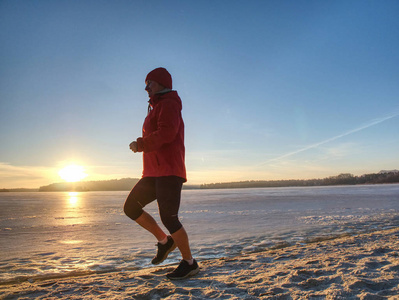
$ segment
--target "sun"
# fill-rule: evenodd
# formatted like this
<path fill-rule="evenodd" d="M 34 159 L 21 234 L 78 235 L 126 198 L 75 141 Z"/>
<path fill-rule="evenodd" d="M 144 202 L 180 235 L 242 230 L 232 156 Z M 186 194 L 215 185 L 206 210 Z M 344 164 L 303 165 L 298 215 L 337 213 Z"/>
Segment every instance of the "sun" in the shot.
<path fill-rule="evenodd" d="M 58 172 L 59 176 L 64 180 L 68 182 L 75 182 L 79 181 L 88 176 L 85 172 L 85 170 L 83 166 L 75 165 L 68 165 L 62 169 Z"/>

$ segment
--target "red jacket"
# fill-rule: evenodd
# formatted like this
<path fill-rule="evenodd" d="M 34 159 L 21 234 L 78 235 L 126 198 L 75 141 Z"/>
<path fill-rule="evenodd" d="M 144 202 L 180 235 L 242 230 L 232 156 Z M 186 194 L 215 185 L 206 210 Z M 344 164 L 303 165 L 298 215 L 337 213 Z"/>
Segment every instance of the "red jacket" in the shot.
<path fill-rule="evenodd" d="M 171 91 L 161 94 L 155 94 L 149 101 L 151 109 L 145 119 L 143 126 L 143 137 L 137 139 L 138 147 L 138 151 L 143 151 L 143 177 L 178 176 L 186 180 L 185 156 L 184 135 L 184 124 L 181 113 L 182 107 L 182 102 L 176 91 Z"/>

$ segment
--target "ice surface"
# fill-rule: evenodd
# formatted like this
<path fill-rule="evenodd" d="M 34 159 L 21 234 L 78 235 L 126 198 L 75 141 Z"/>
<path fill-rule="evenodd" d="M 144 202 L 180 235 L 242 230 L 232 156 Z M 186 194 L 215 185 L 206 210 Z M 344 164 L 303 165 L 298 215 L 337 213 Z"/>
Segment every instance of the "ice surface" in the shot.
<path fill-rule="evenodd" d="M 325 187 L 210 190 L 184 190 L 180 212 L 180 217 L 189 235 L 194 256 L 199 259 L 234 256 L 241 253 L 255 252 L 339 236 L 399 226 L 399 184 L 387 185 Z M 130 270 L 149 266 L 155 251 L 156 240 L 123 214 L 123 204 L 128 192 L 38 193 L 0 193 L 0 282 L 61 277 L 79 274 L 101 273 L 117 270 Z M 145 208 L 159 220 L 156 202 Z M 176 249 L 164 263 L 176 262 L 180 258 Z"/>

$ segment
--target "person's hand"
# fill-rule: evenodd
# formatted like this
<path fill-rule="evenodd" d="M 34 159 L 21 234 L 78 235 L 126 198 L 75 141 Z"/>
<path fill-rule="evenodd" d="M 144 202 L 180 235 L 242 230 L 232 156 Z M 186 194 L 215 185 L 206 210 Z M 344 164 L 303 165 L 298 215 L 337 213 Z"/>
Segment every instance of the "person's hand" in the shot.
<path fill-rule="evenodd" d="M 133 141 L 129 146 L 131 150 L 135 153 L 138 152 L 138 148 L 137 141 Z"/>

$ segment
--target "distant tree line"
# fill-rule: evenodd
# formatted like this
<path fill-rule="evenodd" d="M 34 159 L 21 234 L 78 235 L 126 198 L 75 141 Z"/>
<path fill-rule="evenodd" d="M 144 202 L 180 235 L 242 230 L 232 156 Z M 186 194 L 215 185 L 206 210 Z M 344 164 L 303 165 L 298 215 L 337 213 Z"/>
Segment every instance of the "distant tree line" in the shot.
<path fill-rule="evenodd" d="M 55 183 L 45 186 L 40 187 L 39 190 L 40 192 L 59 191 L 74 191 L 78 192 L 89 191 L 118 191 L 131 190 L 136 183 L 140 180 L 136 178 L 122 178 L 124 179 L 119 179 L 100 181 L 89 181 L 71 182 Z"/>
<path fill-rule="evenodd" d="M 55 183 L 45 186 L 40 187 L 39 190 L 40 192 L 63 191 L 73 191 L 77 192 L 94 191 L 130 191 L 135 185 L 139 180 L 138 178 L 125 178 L 121 179 L 117 179 L 101 181 L 88 181 L 72 182 Z M 198 189 L 199 185 L 196 186 L 192 185 L 186 185 L 183 189 Z"/>
<path fill-rule="evenodd" d="M 399 183 L 399 171 L 395 170 L 393 171 L 382 171 L 378 173 L 368 174 L 357 176 L 347 173 L 343 173 L 336 176 L 331 176 L 326 178 L 320 179 L 296 180 L 282 180 L 260 181 L 246 181 L 234 182 L 218 183 L 204 184 L 200 185 L 200 189 L 212 189 L 235 188 L 248 188 L 271 187 L 294 187 L 317 186 L 344 185 L 371 184 L 394 183 Z"/>
<path fill-rule="evenodd" d="M 287 187 L 344 185 L 371 184 L 394 183 L 399 183 L 399 170 L 393 170 L 391 171 L 381 171 L 378 173 L 366 174 L 359 176 L 355 176 L 349 173 L 343 173 L 336 176 L 332 176 L 321 179 L 295 180 L 248 181 L 232 182 L 216 183 L 197 185 L 184 185 L 183 189 L 212 189 L 235 188 L 248 188 L 271 187 Z M 22 188 L 14 189 L 0 189 L 0 192 L 29 192 L 38 191 L 43 192 L 66 191 L 74 191 L 78 192 L 89 191 L 130 191 L 139 180 L 138 178 L 124 178 L 119 179 L 100 181 L 84 181 L 71 183 L 67 182 L 59 183 L 54 183 L 46 186 L 42 186 L 38 189 L 26 189 Z"/>
<path fill-rule="evenodd" d="M 28 188 L 14 188 L 8 189 L 2 188 L 1 190 L 0 188 L 0 193 L 3 192 L 37 192 L 38 190 L 38 188 L 34 189 Z"/>

